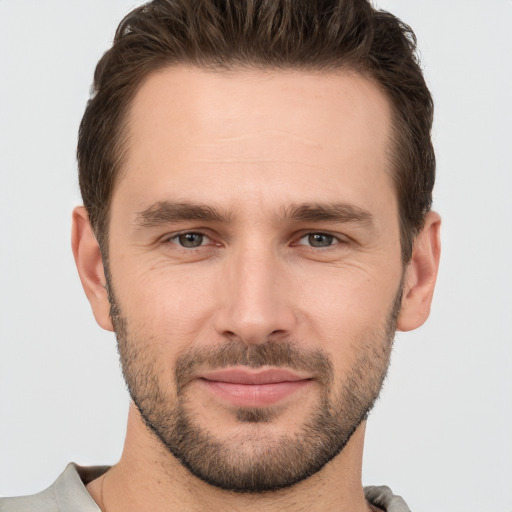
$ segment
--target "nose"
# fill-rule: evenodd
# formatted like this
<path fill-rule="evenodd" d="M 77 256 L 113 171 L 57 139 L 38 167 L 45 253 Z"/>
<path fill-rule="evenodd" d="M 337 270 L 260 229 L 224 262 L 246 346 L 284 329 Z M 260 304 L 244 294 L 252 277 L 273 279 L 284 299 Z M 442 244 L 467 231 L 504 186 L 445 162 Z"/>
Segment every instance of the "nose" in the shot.
<path fill-rule="evenodd" d="M 293 307 L 293 292 L 284 263 L 271 248 L 262 248 L 261 243 L 259 248 L 242 248 L 225 260 L 219 290 L 219 300 L 220 308 L 216 311 L 215 326 L 218 333 L 225 337 L 239 340 L 247 345 L 264 343 L 272 338 L 290 336 L 295 328 L 297 319 Z"/>

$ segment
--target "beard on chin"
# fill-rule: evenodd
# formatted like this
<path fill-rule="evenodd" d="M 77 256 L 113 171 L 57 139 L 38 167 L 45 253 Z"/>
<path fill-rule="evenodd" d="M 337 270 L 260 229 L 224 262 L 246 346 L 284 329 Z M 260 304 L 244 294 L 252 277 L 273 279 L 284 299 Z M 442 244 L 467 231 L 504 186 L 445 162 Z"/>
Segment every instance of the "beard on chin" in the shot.
<path fill-rule="evenodd" d="M 354 358 L 348 371 L 337 382 L 331 358 L 320 349 L 305 350 L 292 341 L 269 339 L 266 343 L 246 345 L 240 341 L 228 340 L 223 345 L 212 347 L 192 347 L 177 359 L 174 374 L 174 391 L 165 385 L 169 380 L 148 339 L 130 331 L 128 320 L 122 316 L 110 282 L 108 288 L 112 307 L 111 313 L 117 339 L 123 374 L 132 399 L 147 426 L 169 453 L 194 475 L 204 482 L 225 490 L 241 493 L 258 493 L 286 488 L 299 482 L 316 473 L 342 451 L 361 422 L 365 420 L 378 397 L 387 371 L 401 298 L 401 287 L 386 322 L 364 339 L 355 340 Z M 279 406 L 246 408 L 233 407 L 231 411 L 239 426 L 247 425 L 246 436 L 236 434 L 223 439 L 214 431 L 200 424 L 191 408 L 186 394 L 196 368 L 220 369 L 229 366 L 242 366 L 257 368 L 265 366 L 282 367 L 310 372 L 319 386 L 319 398 L 300 428 L 293 432 L 276 435 L 263 428 L 281 414 Z"/>

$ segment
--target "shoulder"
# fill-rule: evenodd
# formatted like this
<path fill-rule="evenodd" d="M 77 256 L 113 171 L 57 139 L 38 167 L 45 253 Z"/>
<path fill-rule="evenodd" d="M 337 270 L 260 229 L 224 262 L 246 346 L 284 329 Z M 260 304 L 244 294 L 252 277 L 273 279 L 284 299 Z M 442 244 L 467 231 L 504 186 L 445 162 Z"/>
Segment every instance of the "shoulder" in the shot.
<path fill-rule="evenodd" d="M 52 487 L 51 487 L 39 493 L 29 496 L 25 496 L 5 498 L 0 498 L 0 512 L 54 512 L 59 511 L 58 503 L 55 498 Z"/>
<path fill-rule="evenodd" d="M 101 512 L 87 491 L 84 484 L 106 471 L 106 467 L 83 468 L 71 463 L 50 487 L 39 493 L 33 495 L 16 497 L 0 498 L 0 512 Z"/>
<path fill-rule="evenodd" d="M 387 512 L 412 512 L 402 497 L 394 494 L 388 486 L 368 486 L 364 488 L 365 497 L 371 504 L 376 506 Z"/>

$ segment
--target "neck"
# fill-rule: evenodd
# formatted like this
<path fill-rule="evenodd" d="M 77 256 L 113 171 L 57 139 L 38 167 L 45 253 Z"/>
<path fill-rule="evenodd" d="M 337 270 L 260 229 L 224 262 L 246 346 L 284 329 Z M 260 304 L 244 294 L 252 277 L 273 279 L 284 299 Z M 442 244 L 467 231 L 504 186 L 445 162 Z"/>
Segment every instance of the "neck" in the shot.
<path fill-rule="evenodd" d="M 361 470 L 365 423 L 359 426 L 342 452 L 316 474 L 301 482 L 283 490 L 251 494 L 241 494 L 223 490 L 205 483 L 194 476 L 172 455 L 164 448 L 160 442 L 146 427 L 133 404 L 130 409 L 126 441 L 121 460 L 104 475 L 89 484 L 87 488 L 103 512 L 132 512 L 215 511 L 286 511 L 295 512 L 306 511 L 367 512 L 371 509 L 364 498 L 361 480 Z"/>

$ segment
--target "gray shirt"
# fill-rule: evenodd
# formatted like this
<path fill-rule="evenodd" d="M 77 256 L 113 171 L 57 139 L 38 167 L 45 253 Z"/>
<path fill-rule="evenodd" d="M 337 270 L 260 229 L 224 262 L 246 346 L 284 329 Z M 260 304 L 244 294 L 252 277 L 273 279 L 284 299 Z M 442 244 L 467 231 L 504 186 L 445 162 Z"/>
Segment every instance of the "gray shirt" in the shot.
<path fill-rule="evenodd" d="M 49 488 L 35 495 L 9 498 L 0 498 L 0 512 L 102 512 L 86 489 L 85 485 L 97 478 L 108 470 L 108 466 L 82 467 L 71 463 Z M 367 501 L 387 512 L 412 512 L 401 497 L 394 495 L 387 486 L 370 486 L 364 488 Z"/>

